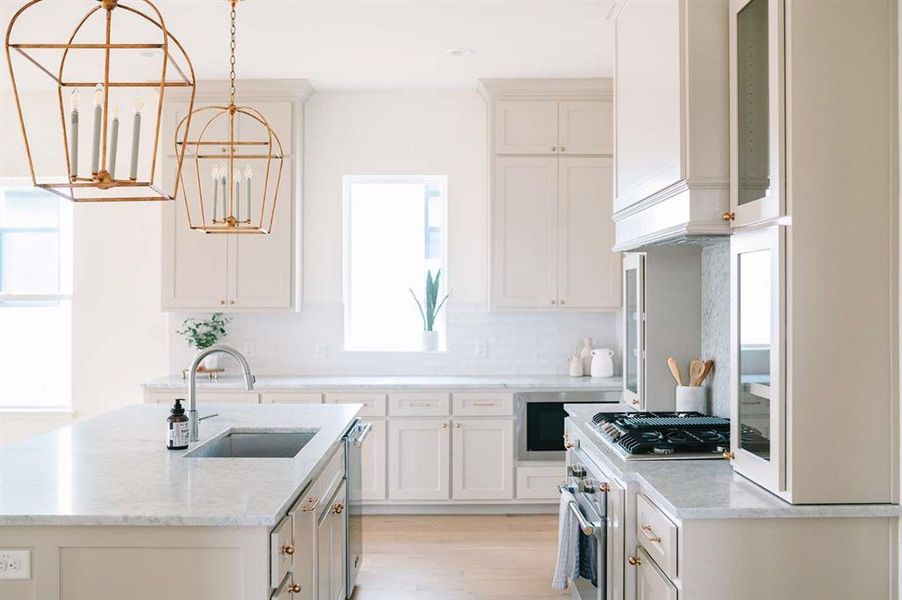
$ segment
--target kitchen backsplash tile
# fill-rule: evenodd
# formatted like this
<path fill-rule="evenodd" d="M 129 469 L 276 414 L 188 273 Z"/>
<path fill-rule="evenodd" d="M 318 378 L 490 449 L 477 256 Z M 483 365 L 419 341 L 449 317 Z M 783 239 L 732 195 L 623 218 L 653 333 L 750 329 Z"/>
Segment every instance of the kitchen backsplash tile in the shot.
<path fill-rule="evenodd" d="M 585 336 L 592 337 L 596 347 L 608 347 L 614 349 L 618 359 L 615 368 L 619 373 L 618 313 L 594 313 L 490 312 L 483 306 L 458 303 L 447 308 L 447 351 L 434 353 L 362 352 L 343 352 L 343 307 L 340 303 L 308 306 L 299 314 L 234 314 L 226 342 L 242 351 L 251 343 L 255 351 L 249 360 L 257 373 L 276 375 L 304 374 L 343 375 L 410 375 L 567 374 L 567 358 Z M 189 314 L 171 314 L 170 319 L 170 370 L 177 373 L 190 363 L 193 352 L 181 337 L 174 333 Z M 317 348 L 325 350 L 324 358 L 317 358 Z M 485 356 L 479 356 L 480 346 L 485 348 Z"/>
<path fill-rule="evenodd" d="M 702 253 L 702 346 L 701 350 L 703 358 L 715 360 L 714 376 L 708 378 L 713 413 L 718 416 L 730 418 L 729 376 L 730 368 L 730 276 L 729 242 L 725 242 L 705 247 Z"/>

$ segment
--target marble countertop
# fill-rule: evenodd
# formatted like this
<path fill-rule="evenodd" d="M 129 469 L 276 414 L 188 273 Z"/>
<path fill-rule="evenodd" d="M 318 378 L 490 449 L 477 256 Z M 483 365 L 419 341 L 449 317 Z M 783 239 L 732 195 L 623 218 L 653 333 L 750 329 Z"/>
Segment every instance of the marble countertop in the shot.
<path fill-rule="evenodd" d="M 181 451 L 166 450 L 164 442 L 169 405 L 134 405 L 4 448 L 0 454 L 0 525 L 138 525 L 171 526 L 274 526 L 338 446 L 362 405 L 356 404 L 330 405 L 208 405 L 200 408 L 201 416 L 218 412 L 218 416 L 200 422 L 200 441 Z M 294 458 L 187 458 L 182 455 L 232 427 L 281 431 L 320 429 Z"/>
<path fill-rule="evenodd" d="M 821 505 L 794 505 L 786 502 L 733 471 L 731 464 L 724 460 L 666 460 L 626 461 L 601 441 L 590 425 L 592 416 L 600 410 L 611 411 L 611 405 L 584 404 L 566 404 L 565 408 L 573 421 L 585 436 L 579 446 L 609 474 L 626 483 L 635 482 L 646 496 L 672 517 L 678 519 L 722 518 L 788 518 L 811 517 L 902 517 L 902 506 L 890 504 Z"/>
<path fill-rule="evenodd" d="M 394 376 L 390 377 L 376 376 L 257 376 L 255 389 L 261 390 L 360 391 L 411 389 L 452 390 L 506 390 L 517 392 L 547 391 L 551 392 L 574 391 L 618 391 L 622 389 L 622 380 L 618 378 L 573 377 L 557 375 L 542 375 L 528 376 L 513 375 L 509 376 Z M 243 379 L 237 375 L 220 377 L 217 381 L 199 376 L 197 380 L 199 389 L 245 389 Z M 177 374 L 143 383 L 143 388 L 152 390 L 185 389 L 188 381 Z"/>

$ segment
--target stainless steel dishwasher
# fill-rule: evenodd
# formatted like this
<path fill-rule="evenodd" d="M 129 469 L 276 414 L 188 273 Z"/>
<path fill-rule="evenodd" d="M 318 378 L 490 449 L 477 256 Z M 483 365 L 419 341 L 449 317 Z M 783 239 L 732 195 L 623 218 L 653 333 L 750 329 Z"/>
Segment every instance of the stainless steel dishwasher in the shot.
<path fill-rule="evenodd" d="M 347 538 L 346 593 L 348 599 L 352 597 L 358 573 L 361 567 L 363 558 L 363 517 L 362 494 L 362 458 L 363 446 L 367 437 L 372 429 L 372 423 L 357 420 L 344 436 L 345 450 L 346 479 L 348 506 L 345 512 Z"/>

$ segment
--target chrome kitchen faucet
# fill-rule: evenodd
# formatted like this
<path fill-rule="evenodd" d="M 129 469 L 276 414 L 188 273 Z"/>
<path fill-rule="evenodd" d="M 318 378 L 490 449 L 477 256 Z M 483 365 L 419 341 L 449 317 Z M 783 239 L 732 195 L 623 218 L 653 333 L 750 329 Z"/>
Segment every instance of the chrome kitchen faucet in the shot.
<path fill-rule="evenodd" d="M 189 422 L 189 442 L 199 442 L 199 434 L 198 419 L 196 407 L 196 374 L 201 362 L 209 355 L 219 352 L 232 356 L 241 365 L 247 391 L 254 390 L 255 377 L 251 372 L 249 364 L 244 356 L 232 347 L 224 345 L 215 345 L 208 348 L 201 350 L 196 354 L 189 370 L 188 400 L 189 408 L 188 412 Z"/>

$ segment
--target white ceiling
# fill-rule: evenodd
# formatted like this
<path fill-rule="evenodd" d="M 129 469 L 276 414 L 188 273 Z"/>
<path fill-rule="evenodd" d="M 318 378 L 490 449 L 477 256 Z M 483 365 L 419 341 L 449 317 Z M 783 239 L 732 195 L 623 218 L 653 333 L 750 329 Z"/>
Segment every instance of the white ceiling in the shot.
<path fill-rule="evenodd" d="M 612 75 L 613 25 L 606 18 L 612 0 L 565 1 L 493 0 L 394 0 L 244 0 L 239 6 L 239 78 L 307 78 L 317 90 L 394 88 L 473 87 L 481 77 L 608 77 Z M 199 79 L 220 79 L 226 77 L 228 65 L 228 5 L 226 0 L 158 0 L 157 4 L 170 29 L 188 51 Z M 94 0 L 45 0 L 53 9 L 53 21 L 64 30 L 70 30 L 77 15 L 96 5 Z M 23 0 L 0 0 L 0 17 L 4 27 Z M 47 31 L 47 23 L 22 22 L 22 35 L 31 38 Z M 453 48 L 473 49 L 473 55 L 454 57 L 446 53 Z M 130 5 L 142 4 L 137 0 L 131 0 Z"/>

